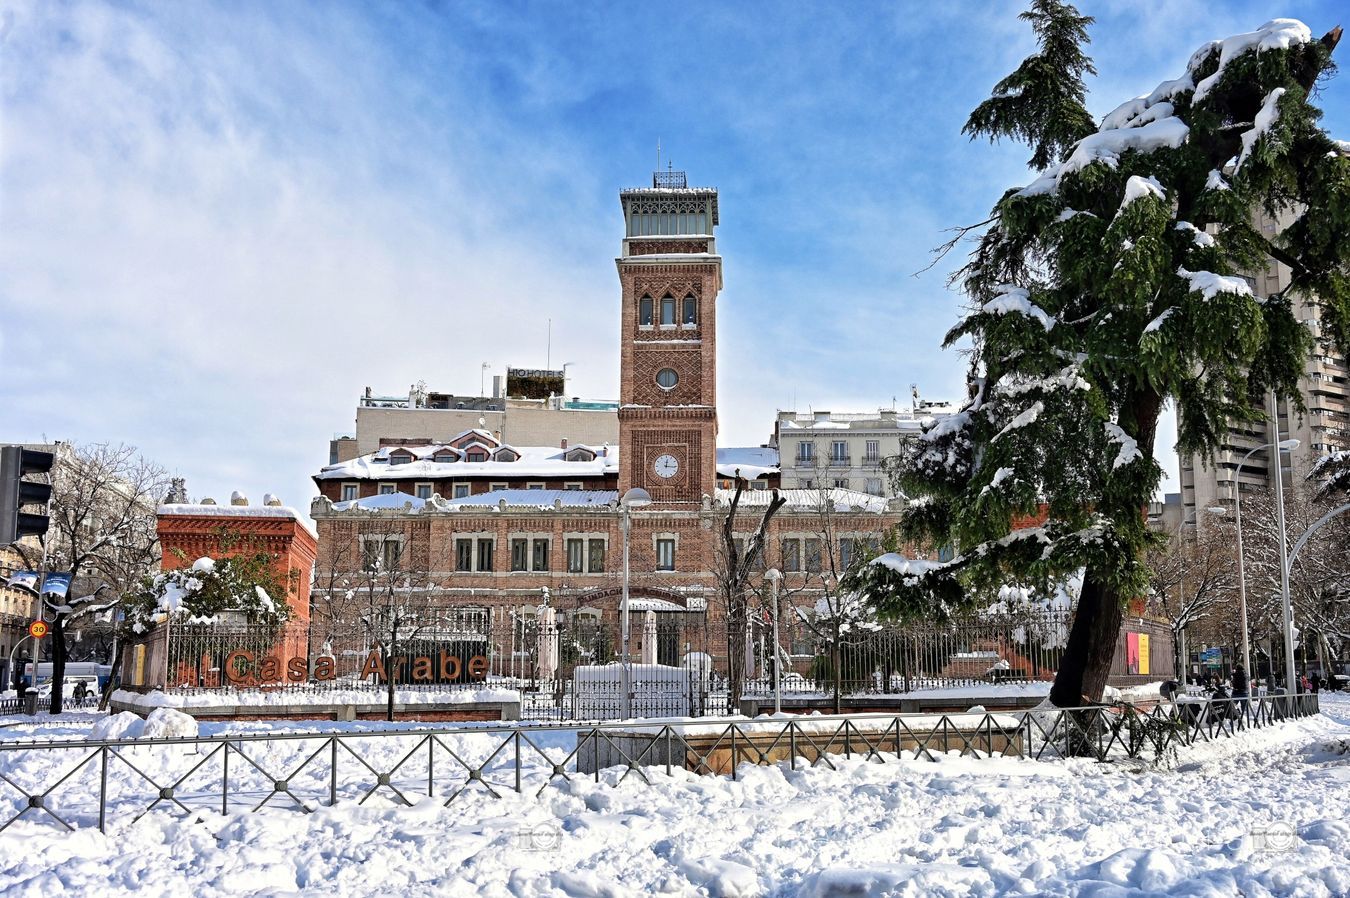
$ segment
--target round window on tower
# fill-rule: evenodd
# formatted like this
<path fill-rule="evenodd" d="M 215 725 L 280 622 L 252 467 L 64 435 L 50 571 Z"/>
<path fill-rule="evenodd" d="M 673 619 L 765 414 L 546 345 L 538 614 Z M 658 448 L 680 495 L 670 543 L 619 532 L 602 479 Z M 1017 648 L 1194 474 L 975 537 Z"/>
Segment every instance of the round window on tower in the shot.
<path fill-rule="evenodd" d="M 656 374 L 656 380 L 659 386 L 665 390 L 670 390 L 674 389 L 678 382 L 679 378 L 675 370 L 670 368 L 663 368 Z"/>

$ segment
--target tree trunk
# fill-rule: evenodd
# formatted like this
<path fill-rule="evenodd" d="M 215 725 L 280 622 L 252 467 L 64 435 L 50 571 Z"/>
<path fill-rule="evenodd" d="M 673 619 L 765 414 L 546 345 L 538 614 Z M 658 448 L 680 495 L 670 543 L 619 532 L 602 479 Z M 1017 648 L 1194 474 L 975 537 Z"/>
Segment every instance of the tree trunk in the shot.
<path fill-rule="evenodd" d="M 728 610 L 728 704 L 727 713 L 738 713 L 745 675 L 744 665 L 746 645 L 748 617 L 747 599 L 742 589 L 733 597 Z"/>
<path fill-rule="evenodd" d="M 57 715 L 61 713 L 63 700 L 62 689 L 66 664 L 65 615 L 58 613 L 53 621 L 51 630 L 52 640 L 52 667 L 51 696 L 49 710 L 52 715 Z"/>
<path fill-rule="evenodd" d="M 106 686 L 103 690 L 98 707 L 99 711 L 106 711 L 111 695 L 119 681 L 122 651 L 120 646 L 113 654 L 109 675 Z"/>
<path fill-rule="evenodd" d="M 1065 651 L 1050 693 L 1050 702 L 1057 707 L 1076 707 L 1100 702 L 1113 664 L 1117 640 L 1124 615 L 1122 598 L 1113 591 L 1106 589 L 1089 568 L 1086 574 Z"/>

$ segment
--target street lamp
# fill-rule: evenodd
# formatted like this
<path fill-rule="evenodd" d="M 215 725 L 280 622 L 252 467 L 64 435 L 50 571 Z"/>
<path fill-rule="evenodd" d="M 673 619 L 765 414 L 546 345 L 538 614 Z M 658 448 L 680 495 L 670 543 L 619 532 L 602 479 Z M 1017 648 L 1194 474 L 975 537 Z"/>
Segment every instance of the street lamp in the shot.
<path fill-rule="evenodd" d="M 781 654 L 780 649 L 778 600 L 779 596 L 779 584 L 783 576 L 781 571 L 776 568 L 771 568 L 764 573 L 765 579 L 769 581 L 771 590 L 771 604 L 773 639 L 774 710 L 776 715 L 781 713 L 781 687 L 782 677 L 780 669 Z"/>
<path fill-rule="evenodd" d="M 1245 570 L 1241 510 L 1241 488 L 1240 479 L 1242 468 L 1254 453 L 1274 447 L 1276 443 L 1266 443 L 1247 452 L 1237 466 L 1234 477 L 1234 490 L 1237 548 L 1239 573 L 1240 611 L 1240 626 L 1242 633 L 1242 642 L 1243 664 L 1249 678 L 1254 675 L 1250 659 L 1250 646 L 1248 622 L 1248 608 L 1245 584 Z M 1278 443 L 1278 451 L 1290 451 L 1299 448 L 1301 442 L 1297 439 L 1287 439 Z"/>
<path fill-rule="evenodd" d="M 1180 527 L 1180 535 L 1183 542 L 1182 548 L 1184 553 L 1185 528 L 1187 523 L 1195 522 L 1198 528 L 1198 515 L 1202 510 L 1218 516 L 1226 514 L 1226 509 L 1216 506 L 1211 506 L 1204 509 L 1198 508 L 1184 517 Z M 1180 649 L 1183 667 L 1182 674 L 1182 682 L 1184 687 L 1189 671 L 1189 654 L 1187 650 L 1186 635 L 1186 622 L 1183 618 L 1182 625 L 1179 629 Z M 1185 563 L 1183 555 L 1182 575 L 1179 580 L 1180 598 L 1178 611 L 1184 610 Z"/>
<path fill-rule="evenodd" d="M 621 617 L 623 672 L 622 690 L 623 694 L 622 705 L 625 719 L 631 718 L 630 625 L 629 609 L 630 559 L 630 534 L 631 522 L 630 517 L 632 509 L 648 506 L 652 504 L 652 498 L 646 490 L 639 487 L 632 487 L 619 500 L 623 541 L 623 559 Z"/>

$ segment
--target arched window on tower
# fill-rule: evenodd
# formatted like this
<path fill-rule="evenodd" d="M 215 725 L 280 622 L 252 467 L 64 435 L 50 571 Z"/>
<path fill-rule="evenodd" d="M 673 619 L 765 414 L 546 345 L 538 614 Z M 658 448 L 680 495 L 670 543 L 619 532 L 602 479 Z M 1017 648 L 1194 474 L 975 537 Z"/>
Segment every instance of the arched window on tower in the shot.
<path fill-rule="evenodd" d="M 673 296 L 668 295 L 661 300 L 661 319 L 660 323 L 664 326 L 674 326 L 676 323 L 676 302 Z"/>
<path fill-rule="evenodd" d="M 639 324 L 645 326 L 649 326 L 653 324 L 653 299 L 649 296 L 642 296 L 639 302 Z"/>
<path fill-rule="evenodd" d="M 685 297 L 683 301 L 683 306 L 681 319 L 681 323 L 685 325 L 693 325 L 697 323 L 697 299 L 691 294 Z"/>

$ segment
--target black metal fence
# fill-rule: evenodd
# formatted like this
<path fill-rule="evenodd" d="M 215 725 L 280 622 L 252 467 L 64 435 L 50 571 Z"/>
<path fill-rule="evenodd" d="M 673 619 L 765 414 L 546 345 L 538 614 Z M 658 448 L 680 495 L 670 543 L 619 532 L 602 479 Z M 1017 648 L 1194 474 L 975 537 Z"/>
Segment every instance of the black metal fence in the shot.
<path fill-rule="evenodd" d="M 289 690 L 300 696 L 341 689 L 380 702 L 390 675 L 399 690 L 430 691 L 492 688 L 519 692 L 524 718 L 546 720 L 723 715 L 739 710 L 731 705 L 732 695 L 768 697 L 777 685 L 788 700 L 901 695 L 923 690 L 1051 680 L 1058 667 L 1070 624 L 1069 611 L 1039 611 L 982 615 L 940 625 L 832 625 L 829 619 L 804 613 L 784 615 L 776 654 L 769 620 L 756 617 L 745 641 L 745 680 L 738 691 L 728 681 L 728 639 L 724 624 L 701 612 L 676 612 L 637 608 L 631 613 L 627 689 L 617 663 L 625 656 L 618 620 L 595 613 L 526 606 L 508 611 L 425 606 L 337 621 L 317 619 L 298 632 L 225 624 L 172 625 L 153 645 L 148 666 L 163 673 L 159 680 L 167 691 L 181 693 L 226 689 Z M 412 659 L 452 657 L 455 677 L 433 662 L 420 677 Z M 269 674 L 265 666 L 269 655 L 298 655 L 304 676 L 291 678 L 291 657 L 280 657 Z M 124 669 L 146 669 L 146 663 L 131 661 Z M 379 672 L 371 672 L 372 653 L 377 656 Z"/>
<path fill-rule="evenodd" d="M 322 806 L 366 801 L 377 794 L 403 805 L 433 798 L 448 806 L 470 792 L 497 798 L 508 792 L 540 794 L 552 786 L 585 777 L 617 785 L 632 777 L 646 784 L 677 769 L 736 777 L 743 763 L 835 767 L 841 757 L 889 764 L 900 758 L 934 760 L 947 753 L 978 757 L 1134 759 L 1163 763 L 1179 749 L 1319 713 L 1316 695 L 1193 702 L 940 715 L 857 715 L 748 720 L 741 718 L 646 726 L 632 724 L 475 726 L 354 732 L 272 732 L 199 738 L 110 741 L 0 742 L 0 833 L 24 818 L 74 830 L 93 827 L 105 832 L 158 810 L 188 818 L 268 809 L 310 812 Z"/>

